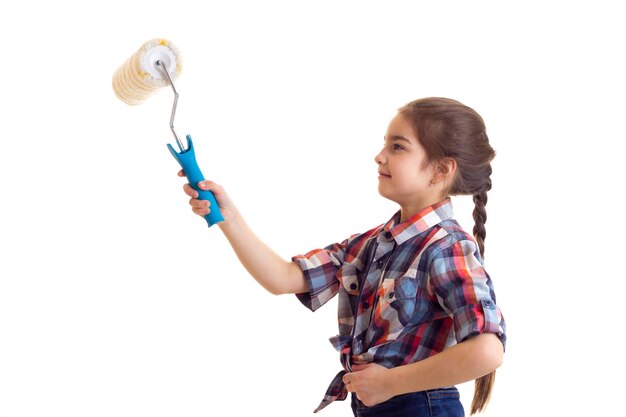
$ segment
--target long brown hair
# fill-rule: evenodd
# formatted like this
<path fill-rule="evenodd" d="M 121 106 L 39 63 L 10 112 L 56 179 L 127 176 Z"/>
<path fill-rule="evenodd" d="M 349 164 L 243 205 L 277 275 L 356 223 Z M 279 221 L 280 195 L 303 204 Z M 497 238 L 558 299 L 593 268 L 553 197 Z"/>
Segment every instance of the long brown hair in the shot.
<path fill-rule="evenodd" d="M 457 166 L 456 174 L 447 191 L 447 195 L 472 195 L 475 207 L 473 212 L 474 224 L 473 233 L 479 247 L 480 254 L 484 257 L 484 242 L 486 235 L 485 225 L 487 218 L 485 207 L 487 203 L 487 192 L 491 189 L 492 183 L 490 177 L 492 172 L 491 163 L 496 153 L 490 145 L 483 119 L 476 111 L 452 99 L 431 97 L 417 100 L 404 105 L 399 111 L 411 123 L 417 138 L 426 151 L 429 162 L 436 162 L 446 158 L 455 159 Z M 475 389 L 471 409 L 471 414 L 483 411 L 488 403 L 495 380 L 495 371 L 475 380 Z"/>

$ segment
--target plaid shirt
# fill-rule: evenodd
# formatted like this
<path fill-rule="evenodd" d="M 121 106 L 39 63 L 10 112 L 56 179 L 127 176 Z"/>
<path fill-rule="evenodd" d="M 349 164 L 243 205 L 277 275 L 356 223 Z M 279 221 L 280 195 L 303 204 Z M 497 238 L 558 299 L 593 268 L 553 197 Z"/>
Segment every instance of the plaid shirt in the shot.
<path fill-rule="evenodd" d="M 303 271 L 310 291 L 296 295 L 304 305 L 314 311 L 338 294 L 339 334 L 329 339 L 339 352 L 344 369 L 335 376 L 315 413 L 335 400 L 344 400 L 348 394 L 341 377 L 351 369 L 351 364 L 377 363 L 388 368 L 409 364 L 429 357 L 471 336 L 483 333 L 496 333 L 505 344 L 505 322 L 497 305 L 491 280 L 484 268 L 477 244 L 452 217 L 452 205 L 449 198 L 421 211 L 406 221 L 399 223 L 400 213 L 396 213 L 390 221 L 365 233 L 353 236 L 343 242 L 292 257 Z"/>

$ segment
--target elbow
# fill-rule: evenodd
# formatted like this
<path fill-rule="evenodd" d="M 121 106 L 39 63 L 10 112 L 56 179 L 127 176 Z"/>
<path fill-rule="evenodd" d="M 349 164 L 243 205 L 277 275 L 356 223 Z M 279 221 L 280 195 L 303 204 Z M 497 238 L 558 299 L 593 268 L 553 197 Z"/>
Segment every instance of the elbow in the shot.
<path fill-rule="evenodd" d="M 480 340 L 480 347 L 479 352 L 480 362 L 483 367 L 483 372 L 489 373 L 495 370 L 501 366 L 503 361 L 504 351 L 503 345 L 499 338 L 494 334 L 483 334 L 478 337 Z"/>
<path fill-rule="evenodd" d="M 273 295 L 281 295 L 286 293 L 285 289 L 282 286 L 275 283 L 268 283 L 264 282 L 261 280 L 257 280 L 266 291 Z"/>
<path fill-rule="evenodd" d="M 276 296 L 281 295 L 287 294 L 288 292 L 281 288 L 277 287 L 265 287 L 266 290 L 271 294 Z"/>
<path fill-rule="evenodd" d="M 284 269 L 275 275 L 276 278 L 271 280 L 263 280 L 268 284 L 263 287 L 273 295 L 297 294 L 308 291 L 308 285 L 305 280 L 303 273 L 296 263 L 292 262 L 284 262 Z"/>
<path fill-rule="evenodd" d="M 277 282 L 270 285 L 263 285 L 264 289 L 271 294 L 276 296 L 288 294 L 293 294 L 299 292 L 291 285 L 290 285 L 288 281 Z"/>
<path fill-rule="evenodd" d="M 499 353 L 497 353 L 490 355 L 490 358 L 488 362 L 489 373 L 494 371 L 502 365 L 503 361 L 503 354 L 501 350 Z"/>

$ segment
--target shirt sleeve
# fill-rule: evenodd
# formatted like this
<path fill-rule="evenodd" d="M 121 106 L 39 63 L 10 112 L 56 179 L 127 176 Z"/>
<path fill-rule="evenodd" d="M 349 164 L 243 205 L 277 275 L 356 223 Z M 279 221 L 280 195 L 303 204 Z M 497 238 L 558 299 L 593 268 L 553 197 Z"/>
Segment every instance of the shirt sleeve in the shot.
<path fill-rule="evenodd" d="M 496 303 L 494 289 L 490 278 L 483 266 L 476 243 L 472 240 L 460 240 L 445 248 L 435 254 L 430 266 L 430 282 L 440 306 L 453 318 L 456 338 L 457 342 L 461 342 L 469 337 L 483 333 L 492 333 L 497 335 L 505 346 L 506 341 L 504 317 Z"/>
<path fill-rule="evenodd" d="M 339 280 L 336 274 L 343 264 L 345 257 L 345 253 L 348 240 L 346 240 L 340 244 L 333 244 L 328 246 L 323 249 L 315 249 L 305 254 L 292 257 L 292 261 L 296 263 L 302 270 L 310 292 L 295 294 L 301 303 L 312 311 L 316 310 L 336 295 L 339 289 Z"/>

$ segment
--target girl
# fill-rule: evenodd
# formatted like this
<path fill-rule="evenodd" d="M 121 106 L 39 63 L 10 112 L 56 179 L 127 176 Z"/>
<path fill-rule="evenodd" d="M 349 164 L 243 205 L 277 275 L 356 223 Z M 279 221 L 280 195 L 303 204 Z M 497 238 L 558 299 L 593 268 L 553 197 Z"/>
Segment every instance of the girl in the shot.
<path fill-rule="evenodd" d="M 209 181 L 198 183 L 199 188 L 213 192 L 225 220 L 219 225 L 245 268 L 267 290 L 274 294 L 294 293 L 305 306 L 314 311 L 337 294 L 338 300 L 339 334 L 330 340 L 340 353 L 343 369 L 333 380 L 316 412 L 335 400 L 344 400 L 350 391 L 354 416 L 464 416 L 456 385 L 476 378 L 476 387 L 471 414 L 485 409 L 494 381 L 494 371 L 501 364 L 505 340 L 505 323 L 497 306 L 491 280 L 483 266 L 487 194 L 491 187 L 491 162 L 495 154 L 488 141 L 483 120 L 475 111 L 454 100 L 426 97 L 403 106 L 389 124 L 382 149 L 374 159 L 378 166 L 379 194 L 399 204 L 399 211 L 384 224 L 335 244 L 284 260 L 255 236 L 222 187 Z M 450 195 L 472 195 L 475 204 L 473 238 L 453 220 Z M 189 195 L 193 213 L 203 216 L 210 212 L 209 202 L 197 199 L 197 192 L 186 183 L 184 190 Z"/>

